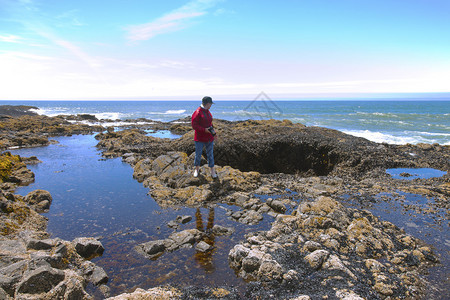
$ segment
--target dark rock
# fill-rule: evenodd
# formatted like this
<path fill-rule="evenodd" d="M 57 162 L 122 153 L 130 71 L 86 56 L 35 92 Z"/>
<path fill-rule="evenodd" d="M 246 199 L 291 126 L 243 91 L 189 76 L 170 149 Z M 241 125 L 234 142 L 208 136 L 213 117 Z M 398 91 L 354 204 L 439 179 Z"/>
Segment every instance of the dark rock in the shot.
<path fill-rule="evenodd" d="M 86 114 L 77 114 L 77 117 L 81 120 L 87 120 L 94 121 L 98 121 L 98 119 L 94 116 L 96 115 Z"/>
<path fill-rule="evenodd" d="M 26 116 L 24 115 L 30 116 L 34 116 L 38 114 L 36 113 L 31 111 L 31 109 L 38 109 L 38 107 L 21 105 L 0 105 L 0 117 L 8 116 L 15 117 Z"/>
<path fill-rule="evenodd" d="M 166 244 L 165 240 L 157 240 L 155 241 L 151 241 L 146 243 L 140 244 L 140 246 L 144 252 L 148 255 L 152 256 L 156 256 L 164 252 L 166 248 Z"/>
<path fill-rule="evenodd" d="M 34 270 L 26 273 L 23 279 L 19 284 L 17 288 L 17 292 L 19 293 L 36 294 L 48 292 L 54 287 L 64 280 L 65 276 L 65 272 L 46 266 L 44 266 Z"/>
<path fill-rule="evenodd" d="M 78 254 L 84 258 L 89 259 L 102 255 L 104 251 L 104 248 L 100 241 L 97 240 L 93 238 L 87 238 L 84 237 L 80 238 L 76 238 L 73 242 L 73 243 Z"/>
<path fill-rule="evenodd" d="M 55 254 L 59 254 L 63 256 L 65 256 L 66 255 L 68 250 L 66 245 L 63 243 L 58 243 L 54 251 Z"/>
<path fill-rule="evenodd" d="M 54 268 L 62 269 L 66 266 L 65 265 L 63 261 L 63 256 L 60 254 L 53 254 L 47 251 L 36 251 L 29 254 L 31 259 L 30 264 L 34 267 L 32 268 L 37 268 L 43 266 L 50 266 Z"/>
<path fill-rule="evenodd" d="M 190 216 L 179 216 L 176 218 L 177 222 L 178 222 L 182 224 L 185 224 L 191 221 L 192 219 L 192 217 Z"/>
<path fill-rule="evenodd" d="M 249 257 L 245 257 L 242 261 L 242 269 L 248 273 L 250 273 L 259 269 L 261 262 L 261 261 L 258 257 L 254 256 L 247 256 Z"/>
<path fill-rule="evenodd" d="M 286 207 L 281 201 L 277 200 L 274 200 L 267 204 L 271 207 L 275 212 L 282 213 L 286 212 Z"/>
<path fill-rule="evenodd" d="M 27 249 L 40 250 L 46 250 L 50 249 L 55 246 L 57 242 L 55 240 L 49 239 L 42 240 L 32 239 L 34 238 L 27 240 Z"/>
<path fill-rule="evenodd" d="M 21 277 L 15 276 L 17 277 L 13 277 L 2 275 L 0 275 L 0 289 L 5 291 L 10 297 L 14 297 L 16 286 L 19 281 L 20 281 Z M 5 298 L 1 298 L 0 296 L 0 299 L 7 299 Z"/>
<path fill-rule="evenodd" d="M 399 174 L 401 177 L 410 177 L 415 176 L 411 174 L 406 172 L 403 172 Z"/>
<path fill-rule="evenodd" d="M 217 236 L 225 235 L 229 235 L 233 234 L 234 230 L 234 229 L 230 227 L 226 227 L 218 225 L 214 225 L 212 229 L 212 232 Z"/>

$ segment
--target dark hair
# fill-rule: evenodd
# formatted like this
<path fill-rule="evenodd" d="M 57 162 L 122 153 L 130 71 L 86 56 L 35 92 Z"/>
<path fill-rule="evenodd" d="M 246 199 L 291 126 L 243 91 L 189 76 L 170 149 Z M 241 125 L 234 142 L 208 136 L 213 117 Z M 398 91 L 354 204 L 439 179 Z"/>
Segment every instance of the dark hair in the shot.
<path fill-rule="evenodd" d="M 203 96 L 202 103 L 204 105 L 208 103 L 214 104 L 213 103 L 212 98 L 208 96 L 205 96 L 204 98 Z"/>

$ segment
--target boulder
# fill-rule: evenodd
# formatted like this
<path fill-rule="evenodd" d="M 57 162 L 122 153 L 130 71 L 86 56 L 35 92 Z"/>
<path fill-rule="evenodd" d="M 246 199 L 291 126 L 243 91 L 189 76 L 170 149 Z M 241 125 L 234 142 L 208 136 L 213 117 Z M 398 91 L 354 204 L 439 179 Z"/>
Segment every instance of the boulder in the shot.
<path fill-rule="evenodd" d="M 157 241 L 152 241 L 145 243 L 139 245 L 144 252 L 151 257 L 154 257 L 159 255 L 163 253 L 166 249 L 166 244 L 165 240 L 155 240 Z"/>
<path fill-rule="evenodd" d="M 164 242 L 165 246 L 168 251 L 172 251 L 184 246 L 191 246 L 203 236 L 203 233 L 196 229 L 190 229 L 174 233 L 169 236 Z"/>
<path fill-rule="evenodd" d="M 240 244 L 238 244 L 231 249 L 228 256 L 229 260 L 230 266 L 235 269 L 240 269 L 242 265 L 242 260 L 247 256 L 250 251 L 250 249 Z"/>
<path fill-rule="evenodd" d="M 98 266 L 95 266 L 93 271 L 89 279 L 93 284 L 98 286 L 99 285 L 105 284 L 107 283 L 109 278 L 104 269 Z"/>
<path fill-rule="evenodd" d="M 269 208 L 270 207 L 276 212 L 281 213 L 285 213 L 286 211 L 286 207 L 283 202 L 282 202 L 278 200 L 274 200 L 268 203 Z"/>
<path fill-rule="evenodd" d="M 192 217 L 190 216 L 177 216 L 176 220 L 178 223 L 185 224 L 191 221 L 192 219 Z"/>
<path fill-rule="evenodd" d="M 80 238 L 76 238 L 73 242 L 73 243 L 78 254 L 84 258 L 89 259 L 102 255 L 104 251 L 104 248 L 100 241 L 99 241 L 94 238 L 89 238 L 84 237 Z"/>
<path fill-rule="evenodd" d="M 25 273 L 22 281 L 18 285 L 17 289 L 17 293 L 33 294 L 37 294 L 49 292 L 53 288 L 59 284 L 65 278 L 65 274 L 63 271 L 49 267 L 50 266 L 44 266 L 35 270 Z"/>
<path fill-rule="evenodd" d="M 214 235 L 219 236 L 228 235 L 232 235 L 234 231 L 234 229 L 230 227 L 226 227 L 218 225 L 214 225 L 212 229 L 212 233 L 213 231 Z"/>
<path fill-rule="evenodd" d="M 319 269 L 327 258 L 329 254 L 329 252 L 325 250 L 316 250 L 311 253 L 307 255 L 304 257 L 305 261 L 309 263 L 310 266 L 314 269 Z"/>
<path fill-rule="evenodd" d="M 51 194 L 47 191 L 38 189 L 29 193 L 25 196 L 24 201 L 36 207 L 37 212 L 42 212 L 47 210 L 49 209 L 52 202 L 52 198 Z"/>
<path fill-rule="evenodd" d="M 259 278 L 261 278 L 271 280 L 278 280 L 282 279 L 283 273 L 283 269 L 282 267 L 277 261 L 273 260 L 263 260 L 261 264 L 258 271 Z"/>
<path fill-rule="evenodd" d="M 40 250 L 48 250 L 52 248 L 56 245 L 57 241 L 53 239 L 48 239 L 40 240 L 32 238 L 27 241 L 27 249 Z"/>

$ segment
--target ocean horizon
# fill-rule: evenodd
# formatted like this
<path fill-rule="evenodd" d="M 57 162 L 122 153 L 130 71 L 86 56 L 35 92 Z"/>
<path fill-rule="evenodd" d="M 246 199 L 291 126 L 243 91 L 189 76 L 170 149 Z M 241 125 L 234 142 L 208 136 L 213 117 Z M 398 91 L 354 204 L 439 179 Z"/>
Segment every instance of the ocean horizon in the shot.
<path fill-rule="evenodd" d="M 295 123 L 301 123 L 307 126 L 317 126 L 338 130 L 351 135 L 362 137 L 375 142 L 393 144 L 416 144 L 421 143 L 450 145 L 450 101 L 446 97 L 431 100 L 415 99 L 394 99 L 388 98 L 372 100 L 368 99 L 354 100 L 272 100 L 266 96 L 251 101 L 243 100 L 216 100 L 211 110 L 214 118 L 235 121 L 251 119 L 256 120 L 270 119 L 289 120 Z M 136 100 L 130 101 L 118 100 L 74 101 L 64 100 L 60 101 L 52 100 L 30 101 L 11 100 L 9 101 L 0 101 L 0 105 L 28 105 L 38 107 L 35 112 L 45 116 L 88 114 L 95 115 L 97 119 L 106 119 L 114 121 L 132 120 L 142 118 L 166 122 L 188 117 L 200 105 L 200 101 L 184 100 Z"/>

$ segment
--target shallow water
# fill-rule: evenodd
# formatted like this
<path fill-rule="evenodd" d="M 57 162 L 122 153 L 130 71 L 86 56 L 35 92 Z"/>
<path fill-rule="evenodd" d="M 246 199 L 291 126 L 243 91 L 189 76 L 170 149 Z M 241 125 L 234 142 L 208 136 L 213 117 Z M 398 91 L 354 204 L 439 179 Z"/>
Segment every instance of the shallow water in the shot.
<path fill-rule="evenodd" d="M 440 177 L 444 176 L 447 172 L 431 168 L 395 168 L 393 169 L 387 169 L 386 172 L 387 173 L 393 177 L 391 178 L 398 179 L 412 180 L 415 179 L 427 179 L 436 177 Z"/>
<path fill-rule="evenodd" d="M 350 206 L 360 209 L 367 209 L 382 220 L 388 221 L 405 230 L 406 233 L 422 240 L 431 246 L 440 259 L 440 265 L 429 269 L 429 274 L 426 276 L 431 284 L 427 293 L 430 299 L 450 299 L 450 292 L 448 288 L 450 281 L 450 238 L 448 213 L 445 209 L 437 207 L 434 198 L 428 198 L 421 195 L 399 192 L 398 195 L 394 195 L 386 193 L 382 193 L 378 195 L 371 201 L 356 196 L 350 197 L 344 197 L 343 202 Z"/>
<path fill-rule="evenodd" d="M 267 230 L 274 218 L 267 216 L 256 226 L 245 225 L 228 219 L 226 209 L 237 210 L 237 208 L 223 204 L 210 208 L 185 208 L 163 209 L 147 194 L 149 190 L 132 178 L 133 170 L 131 166 L 122 162 L 120 158 L 104 160 L 95 146 L 97 142 L 92 135 L 76 135 L 78 136 L 54 138 L 60 143 L 45 147 L 14 150 L 10 152 L 24 156 L 37 156 L 43 163 L 28 166 L 35 173 L 36 179 L 33 184 L 16 189 L 18 194 L 24 195 L 36 189 L 44 189 L 51 193 L 53 200 L 50 210 L 46 215 L 49 219 L 48 224 L 48 232 L 53 236 L 72 241 L 75 237 L 89 236 L 99 238 L 106 250 L 102 256 L 92 261 L 105 269 L 110 278 L 108 285 L 113 295 L 129 291 L 136 287 L 149 288 L 163 284 L 198 285 L 232 285 L 241 290 L 245 284 L 228 266 L 228 254 L 231 248 L 241 240 L 246 233 L 258 230 Z M 215 224 L 236 229 L 233 235 L 214 237 L 211 233 L 206 242 L 214 245 L 214 250 L 206 254 L 196 252 L 194 248 L 182 249 L 164 254 L 156 260 L 150 260 L 137 253 L 133 248 L 140 243 L 166 238 L 175 230 L 168 227 L 167 223 L 180 215 L 192 215 L 192 221 L 181 225 L 176 231 L 192 228 L 196 228 L 207 232 Z M 95 294 L 96 298 L 102 298 L 96 288 L 90 287 L 89 292 Z"/>
<path fill-rule="evenodd" d="M 153 130 L 151 130 L 147 132 L 148 137 L 149 136 L 151 136 L 159 138 L 165 138 L 174 139 L 179 138 L 183 135 L 177 135 L 172 133 L 168 130 L 161 130 L 157 131 Z"/>

